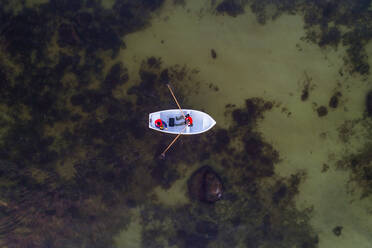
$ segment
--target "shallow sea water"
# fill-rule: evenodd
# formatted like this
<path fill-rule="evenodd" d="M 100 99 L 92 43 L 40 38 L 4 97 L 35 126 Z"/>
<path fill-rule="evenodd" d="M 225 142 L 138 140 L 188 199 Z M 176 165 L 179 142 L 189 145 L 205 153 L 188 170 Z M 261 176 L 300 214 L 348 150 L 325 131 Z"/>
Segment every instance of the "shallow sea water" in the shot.
<path fill-rule="evenodd" d="M 360 69 L 372 64 L 371 47 L 372 8 L 368 1 L 358 1 L 361 19 L 342 23 L 339 16 L 357 9 L 353 4 L 332 1 L 322 4 L 311 1 L 273 1 L 269 3 L 252 1 L 224 1 L 240 11 L 236 15 L 221 11 L 222 1 L 85 1 L 78 9 L 69 8 L 70 1 L 26 1 L 24 5 L 4 2 L 3 13 L 12 13 L 10 20 L 18 15 L 31 15 L 23 12 L 25 7 L 30 7 L 40 14 L 51 13 L 46 22 L 51 30 L 42 49 L 36 45 L 29 51 L 18 51 L 23 45 L 12 47 L 20 37 L 26 17 L 2 26 L 3 33 L 1 55 L 2 88 L 0 139 L 1 178 L 0 201 L 1 209 L 0 230 L 2 247 L 181 247 L 302 247 L 370 247 L 372 243 L 371 232 L 372 188 L 372 119 L 366 108 L 366 95 L 372 90 L 370 74 Z M 176 107 L 161 75 L 167 69 L 171 85 L 183 108 L 199 109 L 211 115 L 218 123 L 210 132 L 193 137 L 181 137 L 169 151 L 164 161 L 157 157 L 175 136 L 158 133 L 147 128 L 147 113 Z M 225 190 L 222 199 L 212 204 L 202 202 L 189 196 L 190 177 L 199 167 L 209 165 L 220 177 Z M 322 33 L 336 26 L 341 35 L 336 44 L 321 45 Z M 312 24 L 306 16 L 324 13 L 320 23 Z M 356 45 L 345 41 L 350 33 L 362 40 Z M 337 108 L 328 106 L 333 95 L 338 97 Z M 92 14 L 92 21 L 79 16 L 82 12 Z M 93 32 L 94 28 L 115 31 L 105 33 Z M 117 35 L 125 44 L 111 42 Z M 66 65 L 61 65 L 63 56 L 70 57 Z M 361 52 L 357 56 L 350 52 L 351 47 Z M 119 72 L 112 69 L 121 62 Z M 43 11 L 41 6 L 55 6 Z M 71 25 L 61 31 L 61 24 Z M 94 38 L 97 33 L 108 38 Z M 321 116 L 321 106 L 328 110 Z M 288 11 L 293 4 L 298 7 Z M 351 32 L 361 26 L 366 28 Z"/>

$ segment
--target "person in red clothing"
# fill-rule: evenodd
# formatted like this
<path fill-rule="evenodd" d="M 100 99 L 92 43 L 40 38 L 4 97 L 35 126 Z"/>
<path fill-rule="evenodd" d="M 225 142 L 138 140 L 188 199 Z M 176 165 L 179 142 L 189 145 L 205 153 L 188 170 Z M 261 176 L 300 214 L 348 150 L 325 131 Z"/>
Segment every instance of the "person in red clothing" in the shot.
<path fill-rule="evenodd" d="M 155 126 L 159 128 L 160 130 L 167 129 L 167 125 L 166 122 L 162 121 L 161 119 L 157 119 L 155 122 Z"/>
<path fill-rule="evenodd" d="M 186 123 L 189 127 L 192 126 L 193 126 L 193 121 L 190 115 L 188 113 L 185 117 L 185 125 Z"/>
<path fill-rule="evenodd" d="M 191 126 L 193 126 L 193 121 L 190 115 L 188 114 L 185 115 L 184 123 L 176 124 L 177 126 L 186 124 L 187 125 L 190 127 Z M 176 117 L 176 120 L 180 120 L 183 119 L 183 116 L 178 116 L 180 117 Z"/>

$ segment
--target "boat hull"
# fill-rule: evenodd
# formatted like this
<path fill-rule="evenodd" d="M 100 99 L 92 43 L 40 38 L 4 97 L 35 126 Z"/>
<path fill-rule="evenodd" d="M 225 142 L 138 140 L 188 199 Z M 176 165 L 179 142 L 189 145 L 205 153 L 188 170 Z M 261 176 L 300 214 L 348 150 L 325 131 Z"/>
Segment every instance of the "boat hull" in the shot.
<path fill-rule="evenodd" d="M 166 110 L 155 112 L 149 114 L 149 128 L 160 132 L 173 134 L 177 134 L 190 135 L 203 133 L 211 129 L 217 122 L 209 115 L 201 111 L 189 109 L 182 109 L 184 115 L 189 114 L 193 121 L 193 124 L 190 128 L 189 126 L 185 128 L 184 119 L 179 109 L 169 109 L 171 110 Z M 167 129 L 160 130 L 159 128 L 155 126 L 155 120 L 160 119 L 167 124 Z M 170 118 L 174 118 L 174 126 L 170 126 Z M 178 116 L 179 120 L 176 120 Z"/>

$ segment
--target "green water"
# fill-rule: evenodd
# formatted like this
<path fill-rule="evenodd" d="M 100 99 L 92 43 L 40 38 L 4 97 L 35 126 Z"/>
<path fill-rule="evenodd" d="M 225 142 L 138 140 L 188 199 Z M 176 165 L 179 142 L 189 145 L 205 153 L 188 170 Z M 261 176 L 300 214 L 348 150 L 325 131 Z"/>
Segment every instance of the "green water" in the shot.
<path fill-rule="evenodd" d="M 372 26 L 372 9 L 370 1 L 264 1 L 130 0 L 116 1 L 31 0 L 27 1 L 0 1 L 0 83 L 0 247 L 103 247 L 128 248 L 244 247 L 252 248 L 371 247 L 372 121 L 366 95 L 372 90 L 370 75 Z M 201 135 L 182 136 L 168 152 L 165 161 L 157 157 L 175 137 L 148 129 L 148 113 L 177 107 L 167 87 L 168 81 L 171 85 L 182 107 L 201 110 L 211 115 L 218 122 L 213 129 Z M 207 164 L 223 182 L 223 198 L 213 203 L 205 203 L 189 195 L 189 187 L 200 185 L 190 179 L 194 172 Z"/>

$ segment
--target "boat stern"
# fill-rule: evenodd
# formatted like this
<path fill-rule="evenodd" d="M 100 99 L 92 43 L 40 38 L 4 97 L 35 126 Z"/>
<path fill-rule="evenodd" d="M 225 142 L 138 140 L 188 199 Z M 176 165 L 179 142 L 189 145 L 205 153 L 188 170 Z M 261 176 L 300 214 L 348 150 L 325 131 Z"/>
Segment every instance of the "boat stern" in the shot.
<path fill-rule="evenodd" d="M 155 125 L 155 120 L 159 119 L 160 117 L 160 112 L 153 112 L 155 113 L 150 113 L 149 116 L 149 128 L 157 130 L 157 129 Z"/>

